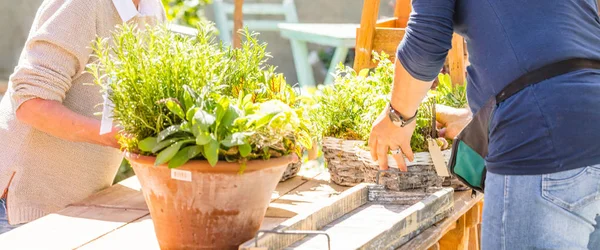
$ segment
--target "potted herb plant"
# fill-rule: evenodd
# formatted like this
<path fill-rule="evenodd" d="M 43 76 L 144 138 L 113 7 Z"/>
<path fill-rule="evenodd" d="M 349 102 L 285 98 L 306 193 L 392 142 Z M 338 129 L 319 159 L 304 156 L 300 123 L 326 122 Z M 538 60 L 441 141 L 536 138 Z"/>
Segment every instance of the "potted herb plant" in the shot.
<path fill-rule="evenodd" d="M 139 28 L 125 25 L 115 32 L 111 41 L 99 40 L 94 47 L 99 60 L 88 68 L 94 75 L 97 83 L 105 87 L 108 98 L 112 103 L 114 122 L 122 128 L 120 143 L 142 186 L 143 193 L 151 214 L 159 244 L 162 249 L 237 249 L 238 245 L 253 237 L 260 226 L 274 190 L 288 165 L 296 160 L 301 148 L 311 148 L 311 124 L 301 98 L 297 98 L 293 89 L 286 84 L 282 75 L 275 73 L 274 68 L 267 65 L 266 45 L 258 42 L 255 35 L 247 33 L 242 48 L 234 49 L 215 42 L 216 31 L 211 23 L 203 22 L 198 25 L 198 35 L 192 38 L 172 33 L 164 26 Z"/>
<path fill-rule="evenodd" d="M 340 66 L 333 85 L 322 87 L 319 94 L 314 97 L 319 106 L 310 113 L 321 129 L 317 132 L 323 136 L 323 150 L 332 181 L 337 184 L 347 186 L 352 186 L 362 182 L 375 182 L 379 168 L 377 162 L 372 161 L 366 142 L 369 136 L 372 123 L 387 105 L 393 80 L 393 64 L 385 54 L 375 54 L 375 60 L 379 62 L 377 67 L 371 71 L 365 70 L 357 73 L 350 67 Z M 434 102 L 454 107 L 462 107 L 466 105 L 466 93 L 463 85 L 453 86 L 448 75 L 440 73 L 437 89 L 430 92 L 419 108 L 415 132 L 411 140 L 411 146 L 415 156 L 415 162 L 407 162 L 408 172 L 402 172 L 395 175 L 381 175 L 387 187 L 397 190 L 455 184 L 451 179 L 438 176 L 429 153 L 426 139 L 430 135 L 435 123 L 432 117 L 432 109 Z M 448 157 L 450 152 L 446 149 L 452 144 L 442 138 L 434 138 L 443 151 L 444 156 Z M 394 164 L 395 160 L 390 156 L 389 164 Z"/>

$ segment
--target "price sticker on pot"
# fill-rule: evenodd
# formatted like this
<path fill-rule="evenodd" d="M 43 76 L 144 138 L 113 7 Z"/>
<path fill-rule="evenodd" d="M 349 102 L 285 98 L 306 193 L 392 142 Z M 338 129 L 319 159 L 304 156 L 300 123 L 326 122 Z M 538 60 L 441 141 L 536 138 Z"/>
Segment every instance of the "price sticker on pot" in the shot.
<path fill-rule="evenodd" d="M 171 178 L 173 179 L 191 182 L 192 180 L 192 174 L 190 171 L 174 169 L 171 169 Z"/>
<path fill-rule="evenodd" d="M 435 139 L 429 138 L 427 139 L 428 145 L 428 146 L 431 158 L 434 164 L 434 166 L 439 177 L 440 176 L 445 177 L 450 176 L 449 172 L 446 166 L 446 164 L 439 145 L 437 143 Z"/>

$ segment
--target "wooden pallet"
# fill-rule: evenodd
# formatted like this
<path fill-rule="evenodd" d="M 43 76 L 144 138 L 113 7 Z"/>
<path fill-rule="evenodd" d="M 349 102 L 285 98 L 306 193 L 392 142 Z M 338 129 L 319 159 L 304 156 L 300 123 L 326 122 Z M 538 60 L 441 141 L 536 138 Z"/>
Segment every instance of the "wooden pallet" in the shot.
<path fill-rule="evenodd" d="M 295 216 L 283 222 L 274 228 L 260 233 L 257 238 L 246 242 L 240 246 L 240 250 L 263 249 L 327 249 L 328 244 L 325 235 L 329 235 L 331 249 L 395 249 L 408 241 L 435 223 L 448 216 L 454 207 L 453 190 L 449 188 L 407 191 L 402 192 L 385 190 L 383 186 L 368 184 L 360 184 L 331 199 L 322 202 L 305 209 Z M 307 237 L 306 233 L 317 233 L 321 235 Z"/>

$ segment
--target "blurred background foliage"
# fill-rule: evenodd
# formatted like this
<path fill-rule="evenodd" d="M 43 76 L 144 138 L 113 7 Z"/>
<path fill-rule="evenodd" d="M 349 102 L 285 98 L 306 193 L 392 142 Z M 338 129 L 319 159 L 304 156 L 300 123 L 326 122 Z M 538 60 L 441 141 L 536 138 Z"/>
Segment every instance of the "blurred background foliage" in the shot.
<path fill-rule="evenodd" d="M 213 0 L 162 0 L 162 2 L 165 7 L 167 18 L 171 21 L 177 24 L 189 26 L 194 26 L 201 20 L 205 18 L 204 11 L 207 5 L 211 4 Z"/>

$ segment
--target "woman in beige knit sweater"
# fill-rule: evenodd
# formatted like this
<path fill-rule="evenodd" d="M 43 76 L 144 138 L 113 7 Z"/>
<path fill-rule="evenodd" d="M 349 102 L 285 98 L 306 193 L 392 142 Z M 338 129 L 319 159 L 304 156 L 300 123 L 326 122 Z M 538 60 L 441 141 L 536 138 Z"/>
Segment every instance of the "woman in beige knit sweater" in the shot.
<path fill-rule="evenodd" d="M 6 232 L 16 225 L 25 223 L 61 209 L 111 185 L 122 157 L 118 149 L 116 128 L 109 133 L 100 136 L 100 120 L 92 114 L 98 111 L 97 105 L 103 101 L 99 87 L 87 84 L 93 82 L 92 76 L 85 72 L 85 67 L 92 59 L 91 43 L 98 37 L 108 38 L 116 26 L 124 22 L 149 23 L 166 20 L 160 0 L 45 0 L 38 11 L 17 67 L 9 81 L 9 89 L 0 103 L 0 198 L 0 233 Z"/>

